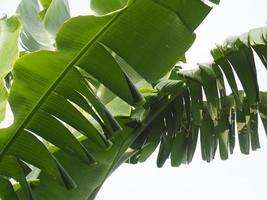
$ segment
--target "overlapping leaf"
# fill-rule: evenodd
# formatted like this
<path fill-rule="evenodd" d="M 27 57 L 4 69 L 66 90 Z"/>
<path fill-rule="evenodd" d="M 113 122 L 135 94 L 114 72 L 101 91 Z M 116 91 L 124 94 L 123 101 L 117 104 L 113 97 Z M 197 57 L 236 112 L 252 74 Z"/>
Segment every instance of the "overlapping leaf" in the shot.
<path fill-rule="evenodd" d="M 160 144 L 160 149 L 157 163 L 160 168 L 170 156 L 173 167 L 186 163 L 191 163 L 194 154 L 200 129 L 201 150 L 203 159 L 209 162 L 214 158 L 219 145 L 221 159 L 227 159 L 229 152 L 233 153 L 235 141 L 235 123 L 238 128 L 238 138 L 241 151 L 246 154 L 250 151 L 250 144 L 254 151 L 259 147 L 257 128 L 257 111 L 266 125 L 266 93 L 259 93 L 254 60 L 251 48 L 255 49 L 265 65 L 266 27 L 249 32 L 249 37 L 236 38 L 227 42 L 225 46 L 218 47 L 213 53 L 215 59 L 213 63 L 202 65 L 201 69 L 189 72 L 180 71 L 170 77 L 174 80 L 161 81 L 156 86 L 157 92 L 146 93 L 146 103 L 143 108 L 135 108 L 132 119 L 118 120 L 122 128 L 120 136 L 113 138 L 114 146 L 108 151 L 99 151 L 99 147 L 92 148 L 96 143 L 89 138 L 82 142 L 83 146 L 91 151 L 99 164 L 88 167 L 80 161 L 61 150 L 55 150 L 54 154 L 75 180 L 78 185 L 77 190 L 69 191 L 56 184 L 51 177 L 46 175 L 44 170 L 40 177 L 43 182 L 33 190 L 38 199 L 46 199 L 52 196 L 61 199 L 93 199 L 106 178 L 117 166 L 130 157 L 130 162 L 135 163 L 139 161 L 144 161 Z M 79 69 L 75 69 L 68 78 L 59 85 L 55 95 L 62 95 L 71 90 L 74 95 L 77 91 L 83 95 L 76 97 L 66 97 L 71 101 L 80 106 L 86 107 L 81 98 L 85 93 L 81 92 L 85 88 L 75 85 L 73 79 L 83 80 Z M 233 69 L 237 74 L 245 92 L 239 92 L 233 75 Z M 223 75 L 225 76 L 232 90 L 233 94 L 226 96 Z M 59 48 L 71 49 L 71 43 L 58 41 Z M 100 40 L 97 44 L 104 48 L 107 47 L 117 53 L 116 49 Z M 127 60 L 126 53 L 123 57 L 139 74 L 144 73 Z M 246 77 L 240 67 L 240 61 L 250 74 Z M 208 87 L 210 83 L 214 84 L 212 91 L 213 95 L 209 94 Z M 47 102 L 53 102 L 54 95 L 50 95 Z M 79 46 L 83 42 L 76 40 L 74 47 Z M 207 98 L 205 103 L 202 96 L 202 88 Z M 78 66 L 85 70 L 84 62 L 80 62 Z M 63 112 L 54 113 L 53 117 L 57 118 Z M 72 167 L 74 162 L 81 162 L 78 166 Z M 97 73 L 88 72 L 95 77 Z M 88 181 L 88 177 L 92 177 L 92 181 Z M 133 149 L 128 149 L 129 144 Z M 81 79 L 73 77 L 81 76 Z M 256 110 L 259 103 L 259 111 Z M 154 80 L 146 77 L 150 81 Z M 125 133 L 125 137 L 121 137 Z M 108 88 L 112 90 L 107 84 Z"/>
<path fill-rule="evenodd" d="M 8 94 L 4 78 L 10 73 L 13 67 L 14 62 L 18 58 L 19 54 L 18 44 L 20 28 L 21 27 L 19 22 L 17 18 L 15 17 L 11 17 L 7 19 L 0 19 L 0 73 L 0 122 L 4 119 L 6 111 L 6 106 L 7 102 Z"/>
<path fill-rule="evenodd" d="M 23 26 L 21 34 L 21 43 L 24 49 L 31 52 L 36 51 L 42 49 L 54 49 L 54 41 L 56 33 L 61 26 L 66 20 L 70 18 L 70 14 L 69 10 L 68 1 L 66 0 L 62 0 L 40 1 L 43 8 L 41 9 L 37 0 L 22 0 L 19 5 L 17 9 L 17 14 Z"/>
<path fill-rule="evenodd" d="M 13 156 L 41 169 L 44 176 L 57 181 L 68 189 L 76 186 L 70 169 L 65 170 L 70 162 L 65 163 L 54 156 L 53 151 L 58 152 L 57 147 L 64 156 L 75 155 L 77 159 L 92 171 L 95 167 L 101 169 L 102 165 L 87 165 L 98 161 L 96 148 L 104 151 L 109 139 L 113 140 L 116 131 L 121 131 L 121 126 L 98 99 L 91 87 L 93 83 L 87 78 L 86 74 L 102 84 L 130 105 L 137 107 L 144 103 L 144 99 L 130 78 L 129 70 L 124 68 L 113 55 L 111 51 L 124 60 L 132 70 L 151 83 L 156 82 L 168 72 L 191 45 L 195 37 L 194 33 L 184 24 L 182 19 L 169 8 L 151 0 L 140 1 L 136 0 L 127 5 L 123 10 L 102 17 L 90 16 L 82 16 L 71 19 L 57 32 L 56 43 L 50 42 L 50 35 L 54 33 L 59 23 L 45 24 L 50 34 L 45 30 L 36 13 L 39 11 L 36 2 L 23 1 L 18 10 L 20 18 L 24 25 L 25 37 L 34 39 L 38 44 L 45 45 L 55 48 L 55 51 L 40 51 L 23 56 L 16 63 L 14 71 L 14 82 L 11 89 L 9 100 L 14 116 L 14 122 L 10 127 L 0 130 L 0 163 L 8 156 Z M 89 142 L 95 144 L 87 146 L 74 137 L 69 127 L 79 132 L 86 137 Z M 120 159 L 132 139 L 121 146 L 113 166 L 114 168 L 125 159 Z M 100 181 L 89 188 L 97 189 L 108 170 L 113 171 L 108 167 L 100 171 Z M 42 19 L 48 19 L 49 9 L 47 5 L 54 6 L 53 1 L 42 1 L 46 14 Z M 54 150 L 49 151 L 39 138 L 44 139 L 56 146 Z M 36 23 L 36 27 L 31 30 L 27 20 L 31 16 Z M 31 191 L 27 185 L 21 185 L 27 196 L 32 197 Z M 85 115 L 90 115 L 94 122 L 88 120 Z M 202 12 L 203 7 L 194 9 L 198 12 Z M 153 118 L 160 113 L 156 112 L 151 114 Z M 177 87 L 167 86 L 173 90 Z M 209 7 L 203 4 L 206 11 Z M 92 195 L 89 190 L 85 193 Z M 49 191 L 46 195 L 53 195 Z M 32 11 L 31 6 L 36 6 Z"/>
<path fill-rule="evenodd" d="M 97 154 L 99 146 L 91 149 L 100 164 L 90 167 L 80 163 L 75 169 L 70 163 L 79 161 L 60 150 L 54 153 L 78 184 L 78 189 L 70 192 L 59 186 L 48 176 L 43 172 L 40 177 L 44 182 L 33 190 L 39 200 L 53 196 L 64 199 L 82 198 L 93 199 L 105 179 L 120 163 L 128 158 L 124 155 L 131 155 L 130 162 L 134 163 L 145 160 L 156 148 L 160 143 L 160 148 L 157 163 L 160 168 L 170 156 L 173 167 L 185 163 L 190 163 L 193 157 L 200 128 L 201 151 L 203 159 L 209 162 L 214 158 L 219 144 L 220 155 L 222 159 L 227 159 L 229 152 L 233 153 L 235 141 L 235 124 L 237 124 L 238 138 L 241 152 L 248 154 L 251 146 L 254 151 L 260 147 L 257 130 L 257 108 L 259 102 L 259 110 L 264 126 L 266 122 L 266 93 L 259 93 L 254 60 L 251 48 L 255 49 L 265 65 L 266 56 L 266 28 L 249 31 L 249 37 L 242 37 L 229 40 L 226 44 L 217 48 L 213 53 L 215 59 L 213 63 L 203 65 L 199 71 L 188 72 L 178 71 L 178 77 L 172 76 L 175 80 L 163 81 L 157 84 L 158 93 L 146 94 L 147 102 L 140 112 L 135 111 L 140 117 L 135 116 L 134 119 L 139 119 L 139 123 L 128 119 L 126 124 L 120 121 L 123 133 L 128 132 L 130 136 L 121 140 L 117 138 L 113 140 L 115 145 L 105 153 Z M 87 89 L 91 90 L 82 77 L 78 69 L 74 69 L 69 78 L 57 87 L 61 88 L 55 90 L 57 94 L 51 94 L 48 99 L 49 104 L 44 104 L 45 109 L 53 109 L 53 102 L 62 101 L 58 100 L 63 94 L 73 94 L 77 91 L 83 95 L 75 97 L 68 96 L 67 99 L 85 109 L 84 93 L 85 88 L 72 84 L 74 79 L 83 80 L 81 85 L 85 84 Z M 48 110 L 53 113 L 53 118 L 64 118 L 66 123 L 76 125 L 64 116 L 64 111 Z M 233 70 L 237 73 L 245 92 L 238 92 L 233 74 Z M 224 74 L 232 90 L 233 94 L 226 96 L 223 76 Z M 88 186 L 87 181 L 80 176 L 95 178 L 95 172 L 99 173 L 92 185 Z M 83 143 L 87 150 L 98 142 L 87 139 Z M 106 49 L 107 44 L 100 40 L 97 44 Z M 67 44 L 63 48 L 70 49 L 70 43 L 65 41 L 60 44 Z M 207 102 L 203 102 L 202 87 L 207 98 Z M 83 62 L 78 62 L 78 66 L 86 70 Z M 54 186 L 52 191 L 47 187 L 46 182 Z M 3 184 L 8 188 L 8 183 L 3 180 Z M 108 48 L 116 52 L 112 46 L 108 45 Z M 91 75 L 97 78 L 97 73 L 93 74 L 90 70 Z M 126 151 L 129 145 L 134 149 Z M 240 70 L 241 64 L 246 70 Z M 28 154 L 23 154 L 26 161 Z M 80 40 L 74 42 L 79 46 Z M 250 72 L 246 77 L 244 71 Z M 29 133 L 25 139 L 30 140 Z M 116 156 L 109 159 L 107 159 L 111 155 Z M 143 72 L 136 70 L 142 75 Z M 151 77 L 146 79 L 151 81 Z M 12 190 L 9 195 L 13 195 Z M 16 155 L 17 151 L 12 153 Z M 209 87 L 213 87 L 210 91 Z"/>

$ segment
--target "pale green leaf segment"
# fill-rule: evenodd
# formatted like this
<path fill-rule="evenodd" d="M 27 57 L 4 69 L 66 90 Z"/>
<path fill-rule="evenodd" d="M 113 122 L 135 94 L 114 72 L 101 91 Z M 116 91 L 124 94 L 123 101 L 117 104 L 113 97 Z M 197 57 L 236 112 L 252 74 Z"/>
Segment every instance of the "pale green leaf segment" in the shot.
<path fill-rule="evenodd" d="M 129 3 L 124 9 L 102 17 L 90 16 L 82 16 L 74 18 L 65 23 L 57 34 L 54 45 L 55 51 L 39 51 L 22 56 L 16 63 L 14 70 L 14 80 L 10 93 L 9 100 L 14 116 L 14 122 L 10 127 L 0 130 L 0 164 L 8 156 L 13 156 L 41 169 L 44 179 L 41 183 L 40 189 L 36 188 L 36 198 L 41 199 L 50 194 L 54 199 L 53 191 L 42 193 L 43 185 L 47 177 L 53 185 L 57 182 L 62 184 L 55 186 L 55 191 L 59 188 L 64 190 L 74 188 L 78 185 L 78 189 L 62 193 L 65 197 L 55 199 L 72 199 L 78 195 L 84 195 L 88 198 L 100 187 L 105 179 L 124 159 L 121 159 L 129 145 L 138 134 L 144 130 L 142 125 L 139 131 L 134 129 L 138 126 L 133 122 L 129 123 L 131 137 L 126 142 L 114 139 L 116 133 L 127 134 L 126 125 L 113 117 L 95 95 L 90 81 L 84 77 L 82 71 L 88 74 L 130 105 L 138 108 L 146 102 L 127 73 L 130 69 L 125 69 L 121 66 L 108 49 L 112 50 L 126 62 L 132 69 L 149 83 L 156 83 L 162 77 L 170 71 L 178 60 L 192 44 L 195 38 L 192 27 L 197 27 L 208 13 L 211 8 L 200 1 L 192 6 L 196 13 L 201 13 L 202 19 L 192 18 L 184 25 L 186 14 L 178 13 L 176 1 L 169 1 L 168 7 L 161 2 L 149 0 L 136 0 Z M 22 1 L 18 10 L 21 20 L 31 37 L 41 45 L 47 44 L 50 36 L 36 17 L 37 7 L 32 14 L 30 5 L 37 5 L 35 1 L 28 5 L 26 1 Z M 168 104 L 173 99 L 161 99 L 170 92 L 183 87 L 182 81 L 175 82 L 166 86 L 159 98 L 166 103 L 151 113 L 143 124 L 149 124 Z M 90 172 L 91 176 L 80 176 L 82 183 L 69 167 L 80 161 L 87 168 L 75 170 L 75 173 Z M 87 138 L 85 142 L 81 142 L 75 138 L 67 126 L 78 131 Z M 29 199 L 33 196 L 29 186 L 21 184 L 24 192 L 22 196 Z M 48 150 L 40 140 L 40 137 L 55 145 L 53 149 Z M 85 117 L 84 112 L 91 115 L 98 124 L 93 124 Z M 91 178 L 96 177 L 95 183 L 84 184 L 83 188 L 79 186 Z M 28 19 L 32 17 L 36 27 L 31 30 Z M 48 5 L 53 6 L 52 1 L 42 1 L 44 8 Z M 106 152 L 105 148 L 111 141 L 115 144 Z M 48 25 L 51 29 L 55 27 L 53 23 Z M 112 150 L 117 151 L 117 155 L 112 155 Z M 38 33 L 45 34 L 40 39 Z M 62 155 L 64 159 L 60 159 L 57 155 Z M 181 9 L 188 4 L 181 4 Z M 172 135 L 167 135 L 169 142 Z M 100 153 L 104 152 L 102 160 Z M 84 188 L 88 189 L 77 193 Z M 49 7 L 46 12 L 48 15 Z"/>
<path fill-rule="evenodd" d="M 23 26 L 21 34 L 21 43 L 24 49 L 31 52 L 36 51 L 42 49 L 54 49 L 54 41 L 56 33 L 65 21 L 70 18 L 70 14 L 68 2 L 67 0 L 58 0 L 44 1 L 40 1 L 42 8 L 41 8 L 36 0 L 22 0 L 19 5 L 17 9 L 17 14 Z"/>
<path fill-rule="evenodd" d="M 54 36 L 55 36 L 58 30 L 64 22 L 70 18 L 70 14 L 68 2 L 67 0 L 51 0 L 49 6 L 45 7 L 46 12 L 43 18 L 43 22 L 45 27 L 48 32 Z"/>
<path fill-rule="evenodd" d="M 38 16 L 38 12 L 40 11 L 38 3 L 36 0 L 22 0 L 19 5 L 17 9 L 17 14 L 23 26 L 23 29 L 21 33 L 21 42 L 24 49 L 28 51 L 33 51 L 41 49 L 52 49 L 53 42 L 53 38 L 45 28 L 42 22 L 40 17 Z"/>
<path fill-rule="evenodd" d="M 4 119 L 6 115 L 6 109 L 8 96 L 8 92 L 6 87 L 5 84 L 4 79 L 1 79 L 0 82 L 1 80 L 0 85 L 0 121 L 1 123 Z"/>
<path fill-rule="evenodd" d="M 21 27 L 20 23 L 16 17 L 11 17 L 7 19 L 1 19 L 0 22 L 0 122 L 4 119 L 6 111 L 6 106 L 7 102 L 8 94 L 4 79 L 12 69 L 15 61 L 18 57 L 19 55 L 18 44 L 20 28 Z"/>

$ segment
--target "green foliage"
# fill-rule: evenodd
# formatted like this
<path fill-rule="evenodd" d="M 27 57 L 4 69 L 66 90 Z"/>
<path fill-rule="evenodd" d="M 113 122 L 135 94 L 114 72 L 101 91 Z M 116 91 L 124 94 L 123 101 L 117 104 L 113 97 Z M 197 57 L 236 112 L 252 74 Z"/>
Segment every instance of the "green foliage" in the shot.
<path fill-rule="evenodd" d="M 213 63 L 199 64 L 199 69 L 188 71 L 173 66 L 179 61 L 184 60 L 186 51 L 192 44 L 195 38 L 194 30 L 202 21 L 212 8 L 199 0 L 138 0 L 126 1 L 114 0 L 110 1 L 98 0 L 91 1 L 91 6 L 100 16 L 80 16 L 67 20 L 70 16 L 67 0 L 34 1 L 22 0 L 17 10 L 19 20 L 12 18 L 18 25 L 10 31 L 1 27 L 0 54 L 11 56 L 1 63 L 2 79 L 11 71 L 14 63 L 12 86 L 10 92 L 5 92 L 1 101 L 5 104 L 7 96 L 14 115 L 14 122 L 10 127 L 0 130 L 0 197 L 5 200 L 14 199 L 71 199 L 94 199 L 105 180 L 124 162 L 134 163 L 143 162 L 159 147 L 157 166 L 161 168 L 170 157 L 172 167 L 192 162 L 200 133 L 202 159 L 211 162 L 215 156 L 219 145 L 220 158 L 225 160 L 233 153 L 236 141 L 235 127 L 237 126 L 239 145 L 242 153 L 248 154 L 251 147 L 253 151 L 260 147 L 258 132 L 258 112 L 267 130 L 267 94 L 259 91 L 253 52 L 253 48 L 266 67 L 267 50 L 266 27 L 255 29 L 242 36 L 228 39 L 222 46 L 218 46 L 211 52 L 214 58 Z M 18 52 L 18 40 L 19 32 L 23 48 L 26 50 L 17 61 Z M 240 81 L 244 91 L 238 90 L 234 74 L 234 70 Z M 224 79 L 230 86 L 233 93 L 227 96 Z M 6 42 L 12 45 L 7 48 Z M 220 1 L 210 1 L 216 4 Z"/>
<path fill-rule="evenodd" d="M 6 18 L 2 19 L 0 19 L 0 59 L 0 67 L 1 65 L 0 72 L 0 122 L 4 119 L 6 111 L 6 107 L 8 95 L 7 89 L 5 85 L 5 81 L 4 79 L 12 69 L 13 65 L 15 61 L 18 57 L 19 55 L 18 44 L 20 28 L 20 23 L 16 17 L 11 17 L 7 19 Z"/>

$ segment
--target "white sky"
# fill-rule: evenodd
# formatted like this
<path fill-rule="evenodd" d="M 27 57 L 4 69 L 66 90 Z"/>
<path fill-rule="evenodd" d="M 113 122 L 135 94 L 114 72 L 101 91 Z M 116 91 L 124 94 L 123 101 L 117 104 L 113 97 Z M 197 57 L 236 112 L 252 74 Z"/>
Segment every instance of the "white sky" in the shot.
<path fill-rule="evenodd" d="M 199 149 L 192 164 L 178 168 L 172 168 L 167 165 L 161 169 L 157 169 L 155 162 L 156 157 L 155 155 L 144 164 L 132 165 L 124 164 L 107 180 L 99 194 L 96 200 L 137 200 L 160 200 L 164 199 L 169 200 L 184 199 L 189 200 L 193 200 L 197 199 L 202 200 L 227 200 L 249 200 L 254 199 L 261 200 L 266 198 L 267 162 L 267 142 L 262 125 L 259 129 L 262 148 L 256 152 L 252 152 L 248 157 L 240 154 L 238 146 L 236 146 L 235 153 L 228 161 L 221 161 L 217 158 L 213 163 L 209 164 L 201 161 Z M 264 25 L 267 20 L 267 0 L 222 0 L 221 4 L 213 10 L 201 26 L 197 29 L 197 39 L 191 50 L 188 53 L 187 57 L 190 67 L 195 67 L 195 63 L 200 62 L 206 62 L 211 60 L 209 50 L 217 43 L 221 43 L 228 36 L 245 32 L 251 28 Z M 80 14 L 86 14 L 89 10 L 89 0 L 69 0 L 73 15 Z M 14 11 L 18 0 L 0 0 L 0 13 L 5 12 L 11 15 Z M 266 91 L 267 85 L 264 79 L 266 76 L 266 71 L 261 65 L 258 72 L 260 88 Z"/>

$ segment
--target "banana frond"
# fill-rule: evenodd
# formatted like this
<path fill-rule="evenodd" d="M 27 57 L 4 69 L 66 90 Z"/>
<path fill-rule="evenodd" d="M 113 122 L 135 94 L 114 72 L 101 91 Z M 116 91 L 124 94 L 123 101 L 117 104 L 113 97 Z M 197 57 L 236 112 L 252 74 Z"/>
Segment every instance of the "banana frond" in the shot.
<path fill-rule="evenodd" d="M 237 89 L 236 97 L 233 91 L 227 95 L 223 77 L 230 81 L 217 63 L 227 59 L 227 63 L 231 63 L 227 58 L 227 53 L 210 64 L 202 64 L 199 69 L 192 71 L 186 71 L 174 69 L 168 80 L 161 80 L 152 88 L 141 90 L 146 102 L 143 106 L 132 109 L 130 117 L 117 117 L 116 119 L 122 128 L 115 137 L 111 139 L 113 144 L 110 149 L 103 151 L 98 147 L 92 148 L 96 144 L 86 137 L 81 138 L 82 145 L 90 149 L 97 160 L 97 164 L 88 167 L 78 159 L 65 153 L 61 150 L 57 150 L 52 153 L 70 174 L 78 186 L 75 190 L 67 190 L 56 183 L 51 177 L 42 172 L 39 177 L 41 181 L 33 190 L 37 199 L 46 199 L 52 196 L 61 199 L 93 199 L 108 176 L 120 165 L 126 161 L 132 163 L 143 162 L 159 147 L 157 165 L 161 168 L 169 157 L 173 166 L 192 162 L 199 137 L 200 138 L 202 158 L 208 162 L 212 161 L 218 149 L 222 159 L 227 159 L 234 149 L 237 140 L 241 150 L 244 154 L 248 154 L 250 149 L 255 150 L 260 147 L 257 129 L 259 112 L 265 128 L 267 123 L 267 93 L 255 91 L 254 98 L 248 97 L 247 92 L 252 92 L 247 90 L 241 91 Z M 249 45 L 245 43 L 237 49 L 227 49 L 229 54 L 240 55 L 244 48 L 256 48 L 259 44 L 251 42 Z M 264 33 L 266 28 L 257 29 L 257 31 Z M 267 44 L 261 44 L 262 49 L 267 48 Z M 257 87 L 256 78 L 251 83 Z M 230 66 L 234 72 L 235 67 L 230 64 Z M 257 41 L 256 35 L 253 41 Z M 262 58 L 265 54 L 259 54 Z M 256 65 L 251 65 L 254 69 Z M 74 167 L 73 163 L 77 163 Z"/>
<path fill-rule="evenodd" d="M 79 16 L 66 21 L 56 35 L 54 43 L 51 38 L 60 23 L 45 23 L 39 20 L 52 19 L 46 15 L 55 11 L 51 6 L 57 6 L 56 2 L 64 2 L 66 1 L 41 1 L 45 13 L 41 13 L 39 18 L 35 16 L 39 11 L 37 1 L 22 1 L 18 9 L 19 16 L 23 26 L 22 44 L 31 51 L 25 38 L 38 43 L 37 49 L 48 49 L 25 54 L 16 61 L 13 72 L 14 78 L 8 100 L 14 116 L 14 121 L 12 125 L 0 130 L 0 167 L 10 157 L 32 166 L 39 168 L 42 172 L 35 178 L 40 178 L 40 183 L 30 187 L 31 180 L 25 182 L 21 177 L 1 171 L 1 187 L 9 188 L 13 179 L 19 182 L 20 187 L 14 187 L 20 198 L 35 199 L 48 199 L 52 197 L 58 199 L 88 199 L 101 185 L 105 179 L 118 165 L 124 161 L 121 157 L 127 149 L 135 134 L 135 129 L 140 124 L 134 120 L 115 118 L 97 96 L 94 84 L 100 83 L 134 109 L 138 110 L 146 102 L 144 97 L 131 79 L 131 71 L 137 74 L 149 84 L 154 84 L 167 74 L 192 44 L 195 38 L 193 31 L 201 22 L 212 8 L 200 1 L 191 0 L 177 7 L 176 1 L 169 1 L 168 6 L 159 1 L 143 0 L 130 1 L 124 9 L 103 16 Z M 197 3 L 193 8 L 200 18 L 191 18 L 187 22 L 188 14 L 179 10 L 187 9 L 192 2 Z M 80 165 L 81 169 L 71 169 L 76 163 Z M 52 189 L 65 191 L 56 195 Z M 30 22 L 36 22 L 36 27 L 32 28 Z M 117 58 L 127 64 L 126 69 Z M 93 181 L 85 185 L 85 179 Z M 128 134 L 130 139 L 124 140 Z M 10 195 L 15 194 L 10 189 Z M 30 6 L 37 6 L 33 10 Z M 50 182 L 47 187 L 46 180 Z M 139 132 L 143 129 L 142 125 Z"/>
<path fill-rule="evenodd" d="M 233 153 L 235 145 L 238 141 L 240 150 L 244 154 L 249 154 L 250 150 L 256 150 L 260 148 L 260 144 L 258 132 L 258 118 L 260 115 L 264 126 L 266 129 L 266 92 L 259 92 L 255 61 L 255 54 L 259 57 L 266 68 L 267 45 L 266 47 L 267 27 L 261 27 L 250 31 L 240 36 L 228 38 L 224 44 L 215 48 L 211 52 L 214 58 L 214 62 L 203 64 L 199 64 L 199 69 L 193 70 L 183 70 L 176 68 L 169 78 L 173 80 L 185 81 L 186 89 L 169 107 L 169 109 L 162 113 L 150 126 L 147 130 L 142 133 L 134 143 L 132 148 L 139 152 L 129 160 L 132 163 L 143 162 L 150 156 L 159 145 L 159 150 L 157 162 L 158 167 L 162 167 L 166 160 L 170 157 L 172 166 L 178 166 L 182 164 L 187 164 L 191 162 L 198 142 L 198 135 L 200 135 L 200 142 L 201 152 L 203 160 L 209 162 L 213 160 L 216 154 L 217 149 L 219 148 L 220 158 L 224 160 L 228 159 L 229 155 Z M 231 94 L 227 94 L 225 79 L 231 90 Z M 237 81 L 241 81 L 242 91 L 237 88 Z M 149 106 L 151 110 L 154 106 L 162 103 L 158 101 Z M 237 76 L 237 80 L 234 74 L 234 72 Z"/>

